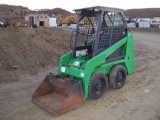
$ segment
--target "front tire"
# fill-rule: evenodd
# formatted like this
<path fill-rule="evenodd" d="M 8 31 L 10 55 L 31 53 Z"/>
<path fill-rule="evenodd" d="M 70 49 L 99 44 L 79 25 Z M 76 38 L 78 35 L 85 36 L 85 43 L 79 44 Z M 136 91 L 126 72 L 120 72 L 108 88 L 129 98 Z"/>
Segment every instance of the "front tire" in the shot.
<path fill-rule="evenodd" d="M 122 88 L 125 84 L 126 82 L 127 72 L 125 67 L 121 65 L 115 65 L 117 66 L 113 67 L 110 73 L 109 77 L 109 81 L 112 87 L 116 89 L 118 89 Z"/>
<path fill-rule="evenodd" d="M 108 85 L 108 80 L 106 75 L 102 73 L 98 72 L 96 72 L 92 74 L 89 85 L 89 97 L 93 99 L 97 99 L 101 97 L 102 97 L 106 90 Z"/>

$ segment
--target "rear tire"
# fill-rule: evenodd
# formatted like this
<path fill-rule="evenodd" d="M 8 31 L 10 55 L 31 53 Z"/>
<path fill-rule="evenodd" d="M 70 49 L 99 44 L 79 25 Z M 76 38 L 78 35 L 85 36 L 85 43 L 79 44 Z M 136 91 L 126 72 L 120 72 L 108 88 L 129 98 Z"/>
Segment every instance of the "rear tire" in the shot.
<path fill-rule="evenodd" d="M 89 85 L 89 97 L 93 99 L 97 99 L 101 97 L 102 97 L 106 90 L 108 85 L 108 80 L 105 74 L 98 72 L 96 72 L 92 74 Z"/>
<path fill-rule="evenodd" d="M 110 73 L 109 77 L 109 81 L 112 87 L 116 89 L 120 89 L 121 88 L 125 85 L 126 81 L 127 74 L 126 69 L 124 66 L 120 65 L 115 65 L 117 66 L 113 67 Z"/>

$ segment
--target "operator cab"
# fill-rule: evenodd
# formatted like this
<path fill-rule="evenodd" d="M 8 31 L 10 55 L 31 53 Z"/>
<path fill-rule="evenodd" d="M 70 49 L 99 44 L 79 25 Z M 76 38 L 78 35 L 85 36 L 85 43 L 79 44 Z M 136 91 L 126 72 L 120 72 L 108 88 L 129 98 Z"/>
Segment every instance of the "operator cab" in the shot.
<path fill-rule="evenodd" d="M 94 57 L 95 56 L 109 47 L 123 38 L 126 37 L 127 33 L 127 29 L 126 24 L 124 17 L 124 10 L 111 8 L 105 7 L 95 6 L 97 7 L 93 7 L 80 9 L 73 10 L 77 13 L 78 18 L 76 30 L 73 33 L 75 34 L 72 34 L 72 40 L 74 40 L 72 47 L 73 56 L 74 58 L 80 56 L 86 56 L 90 58 Z M 111 58 L 116 57 L 122 55 L 122 53 L 124 46 L 121 46 L 120 48 L 111 55 L 108 57 Z"/>

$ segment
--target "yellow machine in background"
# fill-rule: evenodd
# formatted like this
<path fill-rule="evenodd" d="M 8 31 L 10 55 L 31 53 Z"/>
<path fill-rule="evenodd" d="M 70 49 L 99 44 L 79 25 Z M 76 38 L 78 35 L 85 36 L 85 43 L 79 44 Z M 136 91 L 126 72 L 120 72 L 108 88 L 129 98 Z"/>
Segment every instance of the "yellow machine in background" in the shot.
<path fill-rule="evenodd" d="M 12 27 L 24 27 L 24 25 L 20 22 L 11 21 L 10 24 Z"/>
<path fill-rule="evenodd" d="M 24 27 L 24 25 L 20 22 L 16 22 L 16 27 Z"/>
<path fill-rule="evenodd" d="M 58 26 L 61 26 L 62 25 L 61 21 L 62 23 L 62 15 L 60 14 L 58 14 L 56 15 L 57 21 Z"/>
<path fill-rule="evenodd" d="M 62 20 L 62 24 L 66 24 L 69 25 L 73 23 L 74 25 L 77 21 L 77 15 L 71 15 L 66 17 Z"/>
<path fill-rule="evenodd" d="M 75 24 L 77 21 L 77 15 L 70 15 L 64 18 L 59 14 L 57 14 L 57 22 L 59 25 L 66 24 L 69 26 L 71 24 Z"/>

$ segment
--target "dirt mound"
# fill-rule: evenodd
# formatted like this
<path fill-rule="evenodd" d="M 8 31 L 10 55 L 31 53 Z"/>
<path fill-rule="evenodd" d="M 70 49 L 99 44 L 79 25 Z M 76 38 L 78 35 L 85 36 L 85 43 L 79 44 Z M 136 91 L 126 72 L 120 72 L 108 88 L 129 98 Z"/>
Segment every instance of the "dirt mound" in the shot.
<path fill-rule="evenodd" d="M 0 5 L 0 20 L 6 20 L 19 21 L 23 22 L 24 20 L 24 16 L 30 13 L 31 13 L 31 9 L 30 11 L 27 7 L 18 6 L 6 5 Z"/>
<path fill-rule="evenodd" d="M 35 29 L 31 28 L 9 28 L 5 29 L 0 29 L 0 37 L 1 35 L 0 42 L 0 77 L 0 81 L 13 81 L 18 80 L 17 74 L 15 73 L 19 73 L 21 71 L 26 71 L 32 74 L 37 73 L 39 69 L 44 67 L 55 66 L 58 64 L 58 60 L 61 55 L 65 54 L 69 50 L 70 32 L 67 31 L 60 28 L 39 28 Z"/>
<path fill-rule="evenodd" d="M 39 11 L 40 13 L 44 13 L 49 15 L 56 14 L 54 15 L 61 14 L 63 17 L 71 15 L 72 13 L 66 10 L 59 8 L 54 8 L 56 9 L 52 9 L 44 11 Z"/>
<path fill-rule="evenodd" d="M 126 14 L 125 12 L 126 16 L 129 16 L 131 18 L 138 18 L 136 17 L 145 18 L 160 17 L 160 8 L 148 8 L 144 9 L 130 9 L 126 10 Z"/>

